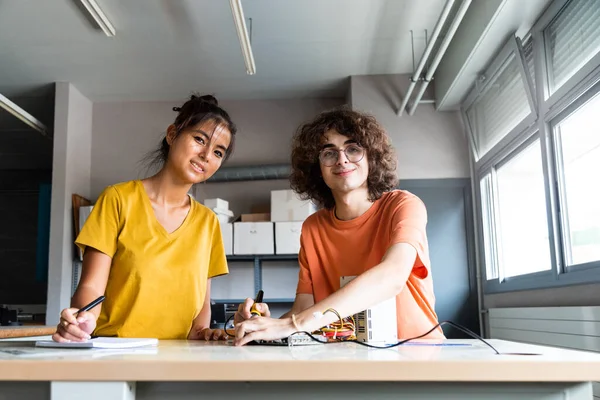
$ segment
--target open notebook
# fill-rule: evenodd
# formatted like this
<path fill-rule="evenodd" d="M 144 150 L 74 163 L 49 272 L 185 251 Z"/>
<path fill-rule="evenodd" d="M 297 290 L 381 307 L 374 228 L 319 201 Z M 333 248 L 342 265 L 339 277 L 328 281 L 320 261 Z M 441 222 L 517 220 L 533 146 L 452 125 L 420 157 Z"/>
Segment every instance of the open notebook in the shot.
<path fill-rule="evenodd" d="M 127 338 L 105 337 L 99 337 L 81 342 L 76 342 L 60 343 L 50 340 L 36 341 L 35 345 L 38 347 L 67 348 L 98 348 L 109 349 L 132 348 L 148 346 L 156 346 L 158 343 L 158 339 L 152 338 Z"/>

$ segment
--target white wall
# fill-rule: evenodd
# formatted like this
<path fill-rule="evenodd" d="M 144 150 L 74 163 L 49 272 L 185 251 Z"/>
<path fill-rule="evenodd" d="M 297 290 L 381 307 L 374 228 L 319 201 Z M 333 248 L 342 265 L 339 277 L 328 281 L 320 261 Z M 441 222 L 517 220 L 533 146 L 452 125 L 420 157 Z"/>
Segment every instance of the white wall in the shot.
<path fill-rule="evenodd" d="M 354 109 L 372 113 L 385 128 L 390 136 L 398 155 L 398 171 L 400 179 L 464 178 L 470 176 L 468 157 L 468 147 L 459 112 L 437 112 L 431 104 L 422 104 L 418 106 L 414 115 L 410 117 L 406 112 L 399 118 L 396 113 L 409 82 L 408 75 L 369 75 L 369 76 L 351 76 L 351 101 Z M 423 99 L 432 98 L 427 93 Z"/>
<path fill-rule="evenodd" d="M 80 93 L 72 84 L 61 82 L 56 84 L 52 186 L 49 257 L 47 313 L 46 323 L 52 325 L 58 323 L 60 310 L 70 305 L 71 289 L 72 265 L 74 257 L 74 240 L 72 206 L 72 194 L 79 194 L 85 197 L 90 197 L 90 187 L 92 128 L 92 102 Z"/>
<path fill-rule="evenodd" d="M 91 193 L 94 198 L 108 185 L 123 181 L 145 177 L 148 171 L 139 164 L 145 154 L 157 147 L 167 128 L 175 120 L 176 114 L 172 109 L 173 106 L 180 106 L 182 102 L 108 102 L 94 104 L 92 147 Z M 296 100 L 252 101 L 225 101 L 221 104 L 228 112 L 238 127 L 235 154 L 225 165 L 251 165 L 289 163 L 291 138 L 299 124 L 313 117 L 320 111 L 342 104 L 344 99 L 300 99 Z M 244 183 L 243 187 L 250 187 L 253 183 Z M 239 189 L 241 183 L 234 186 Z"/>

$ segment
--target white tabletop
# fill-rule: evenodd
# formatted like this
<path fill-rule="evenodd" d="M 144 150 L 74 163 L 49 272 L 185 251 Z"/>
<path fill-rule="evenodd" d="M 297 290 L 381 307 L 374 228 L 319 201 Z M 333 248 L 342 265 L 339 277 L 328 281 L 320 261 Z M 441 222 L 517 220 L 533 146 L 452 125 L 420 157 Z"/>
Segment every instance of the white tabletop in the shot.
<path fill-rule="evenodd" d="M 85 381 L 283 381 L 417 381 L 458 382 L 548 382 L 552 381 L 573 382 L 600 381 L 600 354 L 521 344 L 499 340 L 488 340 L 502 355 L 496 355 L 493 350 L 477 340 L 446 340 L 447 346 L 418 345 L 402 346 L 391 349 L 371 349 L 351 343 L 288 347 L 262 346 L 235 347 L 226 343 L 195 341 L 161 341 L 158 347 L 123 350 L 77 349 L 45 349 L 33 347 L 33 342 L 0 342 L 0 380 Z M 533 353 L 539 355 L 521 355 L 508 353 Z"/>

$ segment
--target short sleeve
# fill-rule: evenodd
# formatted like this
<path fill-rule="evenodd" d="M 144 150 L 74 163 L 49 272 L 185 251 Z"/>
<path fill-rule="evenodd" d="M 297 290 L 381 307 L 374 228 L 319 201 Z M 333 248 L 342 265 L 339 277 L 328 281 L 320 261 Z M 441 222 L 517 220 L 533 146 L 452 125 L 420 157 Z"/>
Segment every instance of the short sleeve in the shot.
<path fill-rule="evenodd" d="M 296 294 L 313 294 L 313 286 L 312 279 L 309 267 L 308 262 L 304 248 L 305 247 L 302 234 L 300 240 L 300 248 L 298 260 L 299 262 L 299 276 Z"/>
<path fill-rule="evenodd" d="M 393 210 L 392 220 L 391 245 L 399 243 L 406 243 L 412 245 L 417 251 L 417 259 L 413 268 L 413 273 L 420 278 L 423 279 L 428 276 L 429 261 L 426 229 L 427 221 L 427 213 L 425 205 L 417 196 L 410 195 L 400 199 L 400 200 Z"/>
<path fill-rule="evenodd" d="M 208 278 L 229 274 L 223 239 L 219 221 L 215 216 L 212 231 L 211 251 L 210 262 L 208 272 Z"/>
<path fill-rule="evenodd" d="M 94 206 L 81 231 L 74 243 L 84 252 L 87 247 L 91 247 L 111 257 L 112 258 L 116 252 L 118 235 L 120 230 L 120 214 L 122 205 L 118 191 L 114 187 L 110 186 L 101 193 Z"/>

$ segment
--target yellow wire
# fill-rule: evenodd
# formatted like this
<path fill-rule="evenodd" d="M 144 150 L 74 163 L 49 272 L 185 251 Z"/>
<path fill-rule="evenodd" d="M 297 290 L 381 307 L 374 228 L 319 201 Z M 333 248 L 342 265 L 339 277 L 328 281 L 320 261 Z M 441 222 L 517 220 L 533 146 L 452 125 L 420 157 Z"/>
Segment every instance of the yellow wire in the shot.
<path fill-rule="evenodd" d="M 330 312 L 336 315 L 340 322 L 334 322 L 328 325 L 329 326 L 322 327 L 319 331 L 323 333 L 330 332 L 328 333 L 334 332 L 334 337 L 333 335 L 334 340 L 338 340 L 342 341 L 349 340 L 356 340 L 356 324 L 354 319 L 352 316 L 348 317 L 351 320 L 346 323 L 337 310 L 332 308 L 328 308 L 322 313 L 325 314 Z M 352 335 L 345 336 L 338 338 L 337 336 L 338 332 L 347 332 L 352 331 Z"/>

